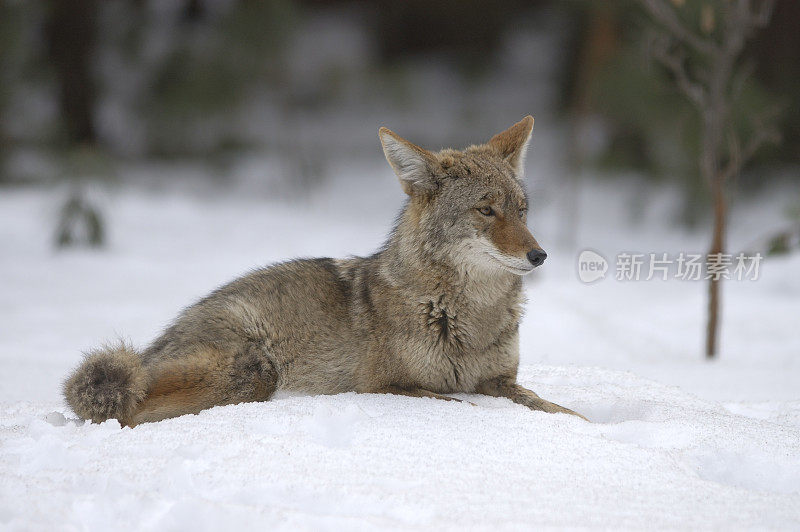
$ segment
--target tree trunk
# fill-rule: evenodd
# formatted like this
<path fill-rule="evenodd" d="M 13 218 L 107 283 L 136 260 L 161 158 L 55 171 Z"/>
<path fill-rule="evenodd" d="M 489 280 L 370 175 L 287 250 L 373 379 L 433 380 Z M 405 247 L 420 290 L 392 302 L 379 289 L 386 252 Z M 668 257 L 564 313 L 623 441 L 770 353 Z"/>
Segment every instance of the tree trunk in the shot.
<path fill-rule="evenodd" d="M 709 257 L 720 257 L 720 254 L 724 253 L 726 232 L 726 199 L 724 193 L 724 184 L 722 180 L 722 176 L 718 174 L 712 181 L 712 194 L 714 213 L 713 233 L 711 247 L 709 251 Z M 710 276 L 708 288 L 708 315 L 706 341 L 706 358 L 714 358 L 718 349 L 717 345 L 720 301 L 720 290 L 721 278 Z"/>
<path fill-rule="evenodd" d="M 723 144 L 726 127 L 730 122 L 729 86 L 732 78 L 735 61 L 741 49 L 743 39 L 742 35 L 735 35 L 726 40 L 723 51 L 713 58 L 707 94 L 707 107 L 703 112 L 704 133 L 702 171 L 710 187 L 714 212 L 712 240 L 706 263 L 719 263 L 721 254 L 725 252 L 727 199 L 725 195 L 726 177 L 722 164 L 724 151 Z M 722 277 L 718 272 L 708 277 L 708 316 L 706 336 L 706 357 L 710 359 L 715 357 L 718 351 L 718 333 L 720 317 L 720 288 Z M 734 156 L 729 152 L 728 157 Z"/>
<path fill-rule="evenodd" d="M 93 118 L 95 99 L 95 89 L 91 68 L 94 55 L 98 3 L 94 0 L 52 0 L 50 4 L 50 10 L 47 28 L 49 51 L 57 76 L 60 112 L 63 119 L 67 139 L 70 144 L 93 144 L 96 140 L 96 134 Z"/>
<path fill-rule="evenodd" d="M 721 166 L 722 156 L 723 134 L 729 111 L 725 103 L 727 81 L 729 77 L 728 61 L 717 61 L 710 77 L 711 81 L 708 94 L 708 107 L 704 112 L 704 131 L 701 170 L 710 188 L 714 213 L 712 239 L 707 260 L 707 265 L 718 262 L 725 249 L 726 223 L 726 204 L 724 174 Z M 718 350 L 718 333 L 720 317 L 720 292 L 721 276 L 714 274 L 708 278 L 708 306 L 705 353 L 707 358 L 714 358 Z"/>

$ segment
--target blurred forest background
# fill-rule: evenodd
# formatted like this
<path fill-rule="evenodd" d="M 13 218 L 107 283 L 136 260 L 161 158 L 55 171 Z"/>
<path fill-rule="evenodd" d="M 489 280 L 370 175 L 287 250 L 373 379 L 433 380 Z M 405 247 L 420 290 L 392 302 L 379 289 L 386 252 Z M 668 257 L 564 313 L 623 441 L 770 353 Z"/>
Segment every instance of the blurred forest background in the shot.
<path fill-rule="evenodd" d="M 124 332 L 134 345 L 143 344 L 187 302 L 250 268 L 294 257 L 364 255 L 378 249 L 405 197 L 382 154 L 376 131 L 382 125 L 427 148 L 459 147 L 486 140 L 531 113 L 536 120 L 524 176 L 533 201 L 528 224 L 548 254 L 548 264 L 525 278 L 531 299 L 548 311 L 529 313 L 521 328 L 522 362 L 588 365 L 632 370 L 715 398 L 797 399 L 800 201 L 800 3 L 795 0 L 503 0 L 372 0 L 0 0 L 0 361 L 35 375 L 39 397 L 56 397 L 58 383 L 81 350 Z M 629 283 L 616 277 L 614 261 L 623 253 L 714 254 L 763 253 L 763 277 L 756 282 L 726 282 L 720 303 L 719 283 L 675 280 Z M 605 282 L 580 283 L 576 259 L 582 249 L 593 249 L 610 262 Z M 0 397 L 28 397 L 31 378 L 8 378 Z M 752 31 L 732 31 L 742 7 L 753 8 Z M 713 371 L 700 365 L 699 345 L 706 336 L 706 355 L 722 354 Z"/>
<path fill-rule="evenodd" d="M 639 2 L 442 0 L 438 1 L 266 0 L 134 0 L 0 1 L 0 182 L 3 186 L 67 184 L 56 242 L 64 246 L 77 241 L 71 226 L 81 220 L 87 224 L 89 243 L 103 244 L 103 206 L 85 196 L 86 184 L 140 182 L 162 187 L 173 181 L 185 183 L 213 182 L 225 188 L 280 197 L 300 195 L 335 175 L 330 170 L 338 161 L 381 157 L 375 132 L 383 124 L 420 144 L 436 149 L 444 142 L 457 146 L 475 142 L 531 113 L 554 140 L 549 157 L 559 161 L 548 169 L 568 193 L 586 180 L 599 180 L 622 173 L 637 181 L 674 182 L 684 198 L 673 220 L 691 227 L 708 218 L 709 193 L 698 168 L 700 117 L 672 83 L 672 74 L 652 60 L 646 35 L 652 24 Z M 800 2 L 777 0 L 768 26 L 748 40 L 741 60 L 749 75 L 737 92 L 734 115 L 746 116 L 775 105 L 781 140 L 761 148 L 734 185 L 741 194 L 778 182 L 800 184 Z M 689 25 L 699 25 L 713 37 L 715 18 L 728 1 L 672 0 Z M 186 171 L 159 172 L 151 169 L 186 162 Z M 147 163 L 151 171 L 132 171 Z M 799 212 L 785 213 L 795 222 Z"/>

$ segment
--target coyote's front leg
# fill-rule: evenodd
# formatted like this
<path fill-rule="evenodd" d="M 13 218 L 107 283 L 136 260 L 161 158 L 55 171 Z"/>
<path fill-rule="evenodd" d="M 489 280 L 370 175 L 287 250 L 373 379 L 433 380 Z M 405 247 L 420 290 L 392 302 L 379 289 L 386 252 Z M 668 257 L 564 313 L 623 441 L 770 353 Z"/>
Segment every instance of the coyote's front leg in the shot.
<path fill-rule="evenodd" d="M 505 377 L 497 377 L 483 382 L 478 386 L 476 392 L 495 397 L 504 397 L 510 399 L 514 402 L 528 407 L 533 410 L 537 410 L 552 413 L 565 413 L 577 416 L 587 421 L 588 419 L 572 410 L 540 398 L 535 392 L 531 391 L 516 383 L 513 378 Z"/>

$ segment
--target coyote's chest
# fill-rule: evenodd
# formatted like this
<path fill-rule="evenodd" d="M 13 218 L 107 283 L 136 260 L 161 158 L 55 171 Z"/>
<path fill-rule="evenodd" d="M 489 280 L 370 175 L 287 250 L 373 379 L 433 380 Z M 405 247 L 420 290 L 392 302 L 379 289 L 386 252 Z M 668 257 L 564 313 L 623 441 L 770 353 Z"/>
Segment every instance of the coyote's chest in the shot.
<path fill-rule="evenodd" d="M 467 323 L 461 324 L 460 317 L 461 313 L 456 305 L 443 295 L 432 299 L 421 304 L 422 322 L 422 328 L 427 333 L 428 341 L 434 344 L 436 348 L 451 351 L 463 349 L 465 344 L 469 339 Z"/>
<path fill-rule="evenodd" d="M 519 314 L 501 305 L 470 308 L 457 299 L 439 296 L 420 303 L 419 312 L 419 327 L 422 334 L 418 337 L 416 363 L 417 377 L 430 389 L 443 392 L 472 391 L 479 382 L 492 377 L 510 364 L 515 363 L 516 351 L 510 352 L 502 347 L 498 341 L 509 329 L 515 332 Z M 509 304 L 514 306 L 515 301 Z"/>

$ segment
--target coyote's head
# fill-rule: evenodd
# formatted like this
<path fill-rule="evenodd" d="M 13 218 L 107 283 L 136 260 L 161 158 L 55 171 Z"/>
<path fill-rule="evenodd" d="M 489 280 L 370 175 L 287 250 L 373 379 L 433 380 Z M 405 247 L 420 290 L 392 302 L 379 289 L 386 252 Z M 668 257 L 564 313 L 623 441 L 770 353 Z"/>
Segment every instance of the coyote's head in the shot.
<path fill-rule="evenodd" d="M 451 261 L 456 268 L 468 270 L 504 271 L 523 276 L 544 262 L 546 255 L 526 226 L 528 199 L 522 184 L 523 164 L 534 121 L 530 115 L 484 144 L 472 146 L 461 151 L 447 149 L 437 152 L 430 152 L 402 138 L 387 128 L 380 128 L 379 134 L 385 155 L 410 199 L 397 230 L 407 245 L 416 244 L 417 250 L 438 261 Z"/>

